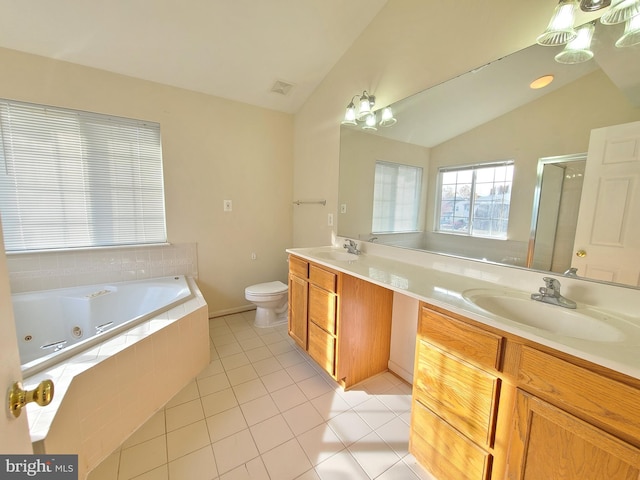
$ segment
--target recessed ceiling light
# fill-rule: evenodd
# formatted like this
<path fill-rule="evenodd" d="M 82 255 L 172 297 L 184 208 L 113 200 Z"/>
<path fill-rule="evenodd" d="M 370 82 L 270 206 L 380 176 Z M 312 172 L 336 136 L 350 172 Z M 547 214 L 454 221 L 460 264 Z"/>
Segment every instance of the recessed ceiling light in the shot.
<path fill-rule="evenodd" d="M 529 85 L 531 89 L 540 89 L 545 87 L 549 85 L 554 80 L 554 76 L 552 75 L 546 75 L 538 78 L 533 81 Z"/>

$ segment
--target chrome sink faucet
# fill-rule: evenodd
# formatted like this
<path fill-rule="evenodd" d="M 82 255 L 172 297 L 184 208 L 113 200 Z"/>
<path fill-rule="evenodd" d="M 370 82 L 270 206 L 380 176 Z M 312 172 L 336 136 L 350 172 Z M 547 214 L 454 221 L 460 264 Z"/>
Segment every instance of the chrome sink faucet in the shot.
<path fill-rule="evenodd" d="M 361 254 L 361 252 L 357 247 L 357 246 L 356 242 L 350 239 L 346 239 L 345 243 L 343 247 L 347 249 L 347 252 L 352 254 L 359 255 Z"/>
<path fill-rule="evenodd" d="M 543 281 L 545 282 L 545 287 L 540 287 L 539 292 L 531 294 L 531 299 L 537 301 L 554 305 L 560 306 L 565 308 L 574 309 L 577 307 L 575 302 L 564 297 L 560 293 L 560 283 L 557 279 L 549 277 L 543 277 Z"/>

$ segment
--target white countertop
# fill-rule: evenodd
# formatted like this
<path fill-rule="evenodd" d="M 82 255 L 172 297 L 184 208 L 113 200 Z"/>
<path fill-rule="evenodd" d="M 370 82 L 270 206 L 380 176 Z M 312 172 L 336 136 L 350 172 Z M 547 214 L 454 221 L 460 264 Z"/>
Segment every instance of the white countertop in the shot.
<path fill-rule="evenodd" d="M 523 288 L 531 279 L 531 272 L 468 261 L 438 257 L 435 262 L 413 261 L 418 258 L 407 254 L 400 259 L 364 252 L 355 261 L 335 260 L 325 254 L 332 252 L 347 252 L 342 248 L 328 247 L 290 248 L 287 252 L 317 263 L 462 315 L 487 325 L 583 359 L 633 377 L 640 380 L 640 317 L 636 308 L 640 295 L 640 291 L 596 284 L 592 282 L 580 282 L 554 275 L 570 286 L 569 292 L 576 293 L 573 297 L 563 292 L 568 298 L 578 301 L 585 295 L 594 300 L 588 305 L 603 309 L 604 298 L 615 297 L 606 309 L 628 324 L 627 335 L 624 340 L 613 342 L 602 342 L 559 335 L 500 317 L 481 309 L 463 298 L 462 293 L 467 290 L 480 288 L 495 289 L 517 289 L 530 293 L 537 292 L 537 288 Z M 538 283 L 542 276 L 537 271 L 533 277 Z M 612 310 L 612 303 L 621 307 Z M 549 305 L 550 309 L 563 308 Z M 504 273 L 496 268 L 505 269 Z"/>

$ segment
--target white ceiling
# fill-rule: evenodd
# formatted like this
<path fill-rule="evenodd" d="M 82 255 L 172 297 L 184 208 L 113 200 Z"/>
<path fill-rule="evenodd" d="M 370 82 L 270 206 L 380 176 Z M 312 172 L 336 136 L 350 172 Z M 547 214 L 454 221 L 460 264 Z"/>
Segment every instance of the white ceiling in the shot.
<path fill-rule="evenodd" d="M 295 113 L 335 64 L 385 4 L 386 0 L 67 0 L 0 0 L 0 46 L 196 91 L 288 113 Z M 277 80 L 295 85 L 286 96 L 270 91 Z"/>

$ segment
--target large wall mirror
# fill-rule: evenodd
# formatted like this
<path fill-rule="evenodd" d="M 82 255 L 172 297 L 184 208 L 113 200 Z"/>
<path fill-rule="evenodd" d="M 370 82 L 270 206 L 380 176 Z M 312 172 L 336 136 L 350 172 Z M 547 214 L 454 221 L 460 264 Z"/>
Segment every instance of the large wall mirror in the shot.
<path fill-rule="evenodd" d="M 549 272 L 560 275 L 574 268 L 578 277 L 637 287 L 640 283 L 640 158 L 640 45 L 623 48 L 614 47 L 623 30 L 623 25 L 605 26 L 597 23 L 591 61 L 564 65 L 553 60 L 563 47 L 532 46 L 391 105 L 398 123 L 367 131 L 358 126 L 341 126 L 341 137 L 338 210 L 338 234 L 345 237 Z M 531 81 L 545 75 L 553 75 L 553 82 L 543 89 L 530 89 Z M 494 182 L 483 186 L 487 165 L 497 172 L 509 171 L 506 181 L 501 173 L 491 173 Z M 500 204 L 480 205 L 501 195 Z M 402 217 L 397 223 L 387 217 Z"/>

